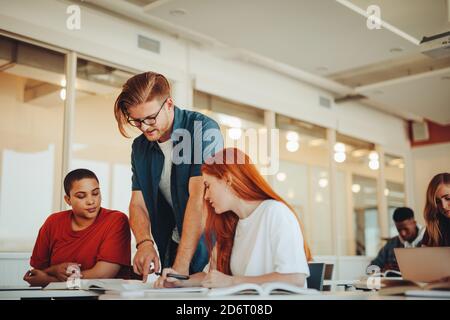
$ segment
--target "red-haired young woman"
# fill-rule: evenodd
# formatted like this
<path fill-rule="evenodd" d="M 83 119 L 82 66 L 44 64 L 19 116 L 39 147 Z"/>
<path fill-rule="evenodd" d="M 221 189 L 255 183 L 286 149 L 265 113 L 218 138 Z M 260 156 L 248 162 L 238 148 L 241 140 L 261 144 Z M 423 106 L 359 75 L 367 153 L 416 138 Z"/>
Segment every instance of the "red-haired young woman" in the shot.
<path fill-rule="evenodd" d="M 210 254 L 210 262 L 203 272 L 192 275 L 189 280 L 182 281 L 167 277 L 167 273 L 175 273 L 174 269 L 163 269 L 163 275 L 155 282 L 156 287 L 190 286 L 223 287 L 243 283 L 262 283 L 276 281 L 287 282 L 306 288 L 306 279 L 309 275 L 308 261 L 312 259 L 309 249 L 303 237 L 302 226 L 293 210 L 269 185 L 246 154 L 235 148 L 228 148 L 220 151 L 202 165 L 202 171 L 205 187 L 205 205 L 207 212 L 205 233 Z"/>

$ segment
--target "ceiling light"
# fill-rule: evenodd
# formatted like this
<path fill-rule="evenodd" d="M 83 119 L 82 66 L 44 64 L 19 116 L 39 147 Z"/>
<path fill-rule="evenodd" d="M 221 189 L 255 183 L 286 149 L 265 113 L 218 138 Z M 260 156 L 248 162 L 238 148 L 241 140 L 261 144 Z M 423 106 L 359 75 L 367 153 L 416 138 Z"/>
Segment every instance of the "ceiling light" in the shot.
<path fill-rule="evenodd" d="M 320 67 L 316 67 L 315 70 L 318 72 L 327 72 L 329 69 L 327 67 L 323 66 L 318 66 Z"/>
<path fill-rule="evenodd" d="M 277 180 L 281 182 L 286 180 L 287 175 L 283 172 L 278 172 L 276 176 Z"/>
<path fill-rule="evenodd" d="M 371 153 L 370 151 L 369 158 L 371 160 L 378 160 L 379 158 L 379 156 L 377 152 L 376 151 L 372 151 Z"/>
<path fill-rule="evenodd" d="M 299 136 L 298 133 L 297 133 L 293 131 L 288 131 L 286 135 L 286 139 L 289 141 L 297 141 L 299 140 Z"/>
<path fill-rule="evenodd" d="M 343 163 L 346 159 L 346 154 L 343 152 L 336 152 L 334 155 L 334 160 L 339 163 Z"/>
<path fill-rule="evenodd" d="M 379 168 L 379 161 L 377 160 L 370 160 L 369 163 L 369 168 L 372 170 L 378 170 Z"/>
<path fill-rule="evenodd" d="M 388 196 L 390 191 L 389 190 L 388 188 L 385 188 L 384 193 L 385 196 Z"/>
<path fill-rule="evenodd" d="M 228 134 L 231 139 L 236 140 L 240 139 L 242 135 L 242 130 L 239 128 L 231 128 L 228 130 Z"/>
<path fill-rule="evenodd" d="M 218 122 L 228 127 L 235 128 L 243 128 L 241 119 L 236 117 L 224 114 L 218 113 L 220 114 L 216 114 L 218 119 Z"/>
<path fill-rule="evenodd" d="M 345 144 L 341 143 L 336 143 L 334 147 L 334 151 L 343 153 L 344 151 L 345 153 Z"/>
<path fill-rule="evenodd" d="M 353 193 L 359 193 L 361 189 L 361 186 L 358 184 L 353 184 L 351 188 Z"/>
<path fill-rule="evenodd" d="M 170 9 L 170 14 L 173 16 L 183 16 L 187 14 L 187 11 L 183 9 L 179 8 L 171 10 Z"/>
<path fill-rule="evenodd" d="M 326 188 L 328 185 L 328 179 L 324 178 L 320 178 L 322 179 L 319 179 L 318 183 L 321 188 Z"/>
<path fill-rule="evenodd" d="M 399 47 L 394 47 L 395 48 L 391 48 L 389 51 L 392 53 L 396 53 L 404 51 L 403 50 L 403 48 Z"/>
<path fill-rule="evenodd" d="M 299 143 L 296 141 L 288 141 L 286 144 L 286 149 L 290 152 L 296 152 L 299 148 Z"/>
<path fill-rule="evenodd" d="M 63 102 L 66 98 L 66 89 L 64 88 L 63 87 L 60 91 L 60 97 L 62 101 L 63 99 Z"/>

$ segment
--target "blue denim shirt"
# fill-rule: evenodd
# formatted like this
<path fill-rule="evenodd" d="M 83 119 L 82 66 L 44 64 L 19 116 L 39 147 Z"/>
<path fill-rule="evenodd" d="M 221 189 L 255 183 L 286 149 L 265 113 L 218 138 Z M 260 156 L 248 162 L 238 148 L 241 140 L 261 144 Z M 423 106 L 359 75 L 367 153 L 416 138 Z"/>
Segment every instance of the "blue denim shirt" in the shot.
<path fill-rule="evenodd" d="M 223 148 L 223 140 L 218 124 L 212 119 L 200 113 L 181 109 L 175 106 L 173 129 L 171 136 L 174 145 L 170 187 L 173 206 L 173 210 L 160 192 L 159 188 L 164 162 L 164 156 L 157 143 L 150 141 L 142 134 L 133 141 L 131 158 L 132 170 L 132 190 L 142 192 L 145 203 L 149 213 L 152 233 L 158 248 L 160 258 L 164 259 L 168 243 L 171 238 L 172 232 L 176 225 L 181 236 L 184 216 L 189 195 L 189 178 L 201 175 L 201 166 L 205 160 Z M 208 261 L 208 254 L 203 233 L 192 260 L 190 268 L 192 272 L 201 272 Z"/>

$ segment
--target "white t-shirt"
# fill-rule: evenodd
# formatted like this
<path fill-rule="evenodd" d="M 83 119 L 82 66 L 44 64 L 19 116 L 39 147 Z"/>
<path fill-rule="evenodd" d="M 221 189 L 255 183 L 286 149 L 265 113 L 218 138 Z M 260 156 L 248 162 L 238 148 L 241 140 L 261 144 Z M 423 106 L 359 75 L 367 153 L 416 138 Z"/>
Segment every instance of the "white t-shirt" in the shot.
<path fill-rule="evenodd" d="M 230 264 L 232 274 L 240 276 L 257 276 L 274 272 L 283 273 L 303 273 L 307 278 L 309 275 L 309 269 L 303 245 L 303 236 L 298 221 L 293 213 L 286 205 L 281 202 L 273 200 L 264 200 L 246 219 L 240 219 L 237 225 L 231 257 Z M 306 280 L 304 286 L 306 289 Z"/>
<path fill-rule="evenodd" d="M 168 140 L 162 143 L 158 142 L 160 148 L 164 155 L 164 164 L 162 172 L 160 181 L 159 188 L 164 197 L 173 209 L 173 204 L 171 194 L 171 176 L 172 164 L 173 142 L 170 138 Z M 175 227 L 172 234 L 172 240 L 179 243 L 180 239 L 177 227 Z"/>

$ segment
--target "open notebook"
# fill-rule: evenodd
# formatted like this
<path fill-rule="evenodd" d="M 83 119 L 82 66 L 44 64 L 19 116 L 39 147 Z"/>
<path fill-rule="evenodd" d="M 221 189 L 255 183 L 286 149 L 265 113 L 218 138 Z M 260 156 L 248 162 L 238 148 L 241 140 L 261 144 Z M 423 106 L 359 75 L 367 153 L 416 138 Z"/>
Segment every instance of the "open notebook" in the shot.
<path fill-rule="evenodd" d="M 46 286 L 43 290 L 61 290 L 74 289 L 85 290 L 106 291 L 109 293 L 127 293 L 156 294 L 198 293 L 210 296 L 241 295 L 249 294 L 250 295 L 263 295 L 286 294 L 306 294 L 311 295 L 320 294 L 319 291 L 312 289 L 305 289 L 288 283 L 278 282 L 274 282 L 266 283 L 261 285 L 249 283 L 245 283 L 229 287 L 208 289 L 209 288 L 197 287 L 173 288 L 167 288 L 157 289 L 153 288 L 153 282 L 142 283 L 142 281 L 138 280 L 106 279 L 83 279 L 78 282 L 79 286 L 71 286 L 65 282 L 53 282 Z"/>
<path fill-rule="evenodd" d="M 113 291 L 134 291 L 152 289 L 153 287 L 153 282 L 149 282 L 145 283 L 139 280 L 108 279 L 82 279 L 73 283 L 69 282 L 53 282 L 48 284 L 43 290 L 66 290 L 71 289 L 90 290 Z"/>
<path fill-rule="evenodd" d="M 301 288 L 292 284 L 281 282 L 269 282 L 261 285 L 250 283 L 245 283 L 233 286 L 221 288 L 214 288 L 209 291 L 207 295 L 210 296 L 237 295 L 259 295 L 264 296 L 268 295 L 285 294 L 295 294 L 316 295 L 321 293 L 314 289 L 307 289 Z"/>
<path fill-rule="evenodd" d="M 105 291 L 111 294 L 121 294 L 133 296 L 138 293 L 142 294 L 151 293 L 163 294 L 168 293 L 199 293 L 206 294 L 209 290 L 208 288 L 198 287 L 172 288 L 157 288 L 159 289 L 153 288 L 154 282 L 150 282 L 144 283 L 139 280 L 106 279 L 83 279 L 78 282 L 79 286 L 74 286 L 69 283 L 63 282 L 53 282 L 47 285 L 43 290 L 69 290 L 67 289 L 82 290 Z"/>

